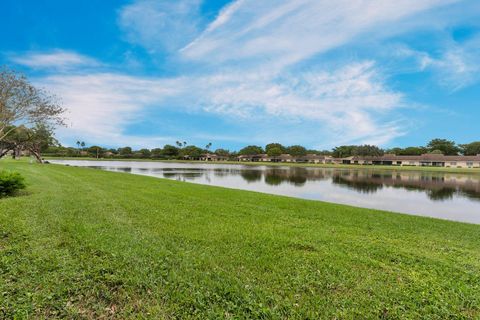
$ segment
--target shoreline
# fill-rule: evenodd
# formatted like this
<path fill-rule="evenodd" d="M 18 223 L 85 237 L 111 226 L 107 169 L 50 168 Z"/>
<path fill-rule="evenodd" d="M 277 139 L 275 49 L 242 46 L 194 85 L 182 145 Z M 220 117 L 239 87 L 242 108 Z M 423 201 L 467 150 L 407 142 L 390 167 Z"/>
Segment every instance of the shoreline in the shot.
<path fill-rule="evenodd" d="M 125 159 L 99 158 L 100 159 L 84 157 L 57 157 L 45 156 L 44 160 L 73 160 L 104 161 L 118 161 L 151 162 L 180 163 L 205 164 L 223 164 L 234 165 L 257 166 L 286 167 L 306 167 L 321 168 L 344 169 L 365 169 L 382 170 L 405 171 L 436 172 L 470 174 L 480 174 L 480 168 L 460 168 L 438 167 L 405 166 L 375 165 L 335 164 L 324 164 L 302 163 L 274 162 L 251 162 L 229 161 L 203 161 L 181 160 L 146 159 L 140 158 Z"/>

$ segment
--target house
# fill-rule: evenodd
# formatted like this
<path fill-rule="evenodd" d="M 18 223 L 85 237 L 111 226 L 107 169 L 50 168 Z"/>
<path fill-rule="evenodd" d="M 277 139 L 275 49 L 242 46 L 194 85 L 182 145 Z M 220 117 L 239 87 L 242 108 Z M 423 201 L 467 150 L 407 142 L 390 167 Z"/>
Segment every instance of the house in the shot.
<path fill-rule="evenodd" d="M 199 161 L 228 161 L 228 156 L 219 155 L 215 154 L 208 153 L 206 154 L 202 154 L 199 159 L 201 160 Z"/>
<path fill-rule="evenodd" d="M 454 156 L 439 154 L 427 154 L 407 156 L 395 155 L 391 154 L 387 154 L 380 157 L 353 157 L 352 163 L 368 165 L 386 165 L 409 166 L 418 166 L 441 167 L 468 168 L 480 168 L 480 155 L 474 156 Z"/>
<path fill-rule="evenodd" d="M 323 155 L 311 154 L 306 154 L 308 155 L 297 157 L 295 160 L 295 162 L 300 163 L 313 163 L 318 164 L 325 163 L 326 158 L 327 157 Z"/>
<path fill-rule="evenodd" d="M 241 161 L 254 162 L 267 162 L 271 161 L 271 158 L 266 154 L 256 154 L 254 155 L 241 155 L 237 157 L 237 160 L 243 162 Z"/>
<path fill-rule="evenodd" d="M 386 154 L 378 157 L 370 156 L 353 156 L 341 158 L 335 158 L 328 156 L 312 154 L 308 154 L 304 156 L 295 157 L 289 154 L 282 154 L 278 156 L 271 157 L 266 154 L 259 154 L 255 155 L 242 155 L 236 158 L 239 161 L 264 162 L 306 163 L 325 164 L 341 164 L 364 165 L 382 165 L 405 166 L 453 167 L 456 168 L 480 168 L 480 155 L 474 156 L 451 156 L 440 154 L 429 154 L 406 156 L 402 156 L 391 154 Z"/>

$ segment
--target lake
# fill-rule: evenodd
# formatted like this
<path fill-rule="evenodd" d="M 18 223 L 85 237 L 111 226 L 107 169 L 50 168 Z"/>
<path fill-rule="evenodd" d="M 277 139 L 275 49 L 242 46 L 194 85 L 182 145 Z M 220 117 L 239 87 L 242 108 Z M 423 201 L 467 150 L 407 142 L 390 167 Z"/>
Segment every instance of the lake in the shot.
<path fill-rule="evenodd" d="M 55 160 L 49 160 L 54 163 L 150 176 L 188 182 L 274 194 L 306 199 L 326 201 L 360 207 L 384 210 L 472 223 L 480 223 L 480 174 L 472 174 L 394 170 L 386 170 L 367 168 L 329 168 L 307 167 L 230 165 L 226 164 L 123 161 Z"/>

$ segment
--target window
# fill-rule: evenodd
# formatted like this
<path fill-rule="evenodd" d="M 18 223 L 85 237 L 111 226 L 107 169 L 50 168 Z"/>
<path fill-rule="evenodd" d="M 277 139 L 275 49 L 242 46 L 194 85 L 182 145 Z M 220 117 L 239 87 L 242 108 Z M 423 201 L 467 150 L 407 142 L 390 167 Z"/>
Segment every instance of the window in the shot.
<path fill-rule="evenodd" d="M 472 167 L 473 166 L 473 162 L 468 162 L 466 163 L 468 167 Z"/>
<path fill-rule="evenodd" d="M 452 166 L 456 166 L 458 164 L 456 162 L 452 162 L 450 163 Z"/>

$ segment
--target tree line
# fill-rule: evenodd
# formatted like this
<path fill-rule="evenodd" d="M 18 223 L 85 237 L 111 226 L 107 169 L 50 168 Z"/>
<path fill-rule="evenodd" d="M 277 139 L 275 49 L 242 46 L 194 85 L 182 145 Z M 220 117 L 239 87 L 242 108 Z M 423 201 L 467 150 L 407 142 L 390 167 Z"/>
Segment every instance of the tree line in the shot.
<path fill-rule="evenodd" d="M 117 158 L 130 159 L 163 159 L 167 160 L 182 159 L 197 159 L 206 154 L 214 154 L 232 160 L 241 155 L 251 156 L 261 154 L 266 154 L 271 157 L 277 157 L 283 154 L 289 154 L 295 157 L 299 157 L 311 154 L 330 156 L 340 158 L 355 156 L 381 156 L 385 154 L 406 155 L 438 154 L 453 155 L 475 155 L 480 154 L 480 141 L 466 144 L 457 144 L 453 141 L 442 139 L 433 139 L 426 146 L 399 148 L 383 149 L 374 145 L 347 145 L 335 147 L 331 150 L 318 150 L 308 149 L 300 145 L 285 146 L 279 143 L 270 143 L 264 147 L 256 145 L 249 145 L 237 151 L 232 151 L 220 148 L 211 151 L 212 143 L 208 143 L 204 148 L 177 141 L 175 145 L 169 143 L 161 148 L 148 149 L 144 148 L 135 150 L 128 146 L 119 148 L 106 148 L 96 145 L 88 146 L 83 142 L 77 141 L 77 147 L 64 147 L 58 144 L 54 138 L 50 137 L 48 141 L 44 141 L 40 146 L 43 153 L 50 156 L 69 157 Z"/>

